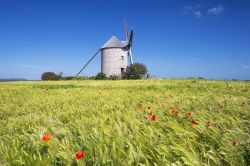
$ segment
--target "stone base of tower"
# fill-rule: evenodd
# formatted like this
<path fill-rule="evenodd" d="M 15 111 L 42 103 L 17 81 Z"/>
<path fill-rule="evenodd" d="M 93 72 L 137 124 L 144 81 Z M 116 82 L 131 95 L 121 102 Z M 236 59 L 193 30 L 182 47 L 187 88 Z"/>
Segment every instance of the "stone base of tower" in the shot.
<path fill-rule="evenodd" d="M 107 48 L 101 50 L 101 71 L 108 77 L 110 77 L 112 75 L 121 76 L 124 71 L 125 73 L 126 68 L 128 64 L 128 59 L 127 52 L 120 48 Z"/>

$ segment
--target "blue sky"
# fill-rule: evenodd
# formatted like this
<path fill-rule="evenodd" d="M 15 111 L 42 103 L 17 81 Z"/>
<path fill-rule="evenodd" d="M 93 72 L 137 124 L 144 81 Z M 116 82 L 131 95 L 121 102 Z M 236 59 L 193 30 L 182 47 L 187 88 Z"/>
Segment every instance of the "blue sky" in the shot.
<path fill-rule="evenodd" d="M 148 0 L 141 1 L 129 0 L 124 1 L 120 0 L 79 1 L 75 0 L 7 0 L 0 0 L 0 78 L 13 78 L 40 79 L 41 73 L 48 71 L 58 72 L 63 71 L 64 75 L 75 75 L 98 48 L 109 39 L 112 35 L 116 35 L 119 39 L 125 39 L 123 23 L 124 18 L 127 18 L 129 25 L 134 31 L 134 44 L 132 48 L 134 61 L 146 64 L 151 75 L 169 78 L 198 77 L 198 76 L 215 79 L 250 79 L 250 1 L 246 0 Z M 100 71 L 100 55 L 82 72 L 82 75 L 94 75 Z"/>

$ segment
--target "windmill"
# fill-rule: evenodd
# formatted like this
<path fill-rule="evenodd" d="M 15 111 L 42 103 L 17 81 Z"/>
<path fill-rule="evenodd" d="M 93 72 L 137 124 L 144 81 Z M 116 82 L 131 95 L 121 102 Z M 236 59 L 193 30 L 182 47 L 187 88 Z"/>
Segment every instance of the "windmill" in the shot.
<path fill-rule="evenodd" d="M 133 64 L 133 61 L 131 49 L 133 40 L 133 30 L 130 31 L 130 35 L 129 33 L 127 21 L 126 20 L 124 21 L 126 41 L 121 41 L 115 36 L 113 36 L 101 47 L 98 50 L 87 62 L 80 71 L 79 71 L 75 77 L 77 77 L 88 65 L 98 54 L 100 51 L 101 53 L 101 72 L 108 76 L 108 77 L 112 75 L 120 76 L 125 72 L 126 68 L 128 65 L 128 57 L 130 60 L 130 64 Z"/>

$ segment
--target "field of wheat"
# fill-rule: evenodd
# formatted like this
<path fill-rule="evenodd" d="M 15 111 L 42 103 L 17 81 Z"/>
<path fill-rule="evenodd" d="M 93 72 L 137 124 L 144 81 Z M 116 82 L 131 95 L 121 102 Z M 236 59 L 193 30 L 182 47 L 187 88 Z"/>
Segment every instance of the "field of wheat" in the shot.
<path fill-rule="evenodd" d="M 250 83 L 242 81 L 221 81 L 186 79 L 168 79 L 164 80 L 112 81 L 107 80 L 103 81 L 46 81 L 0 83 L 0 165 L 116 165 L 120 166 L 131 165 L 193 165 L 250 165 Z"/>

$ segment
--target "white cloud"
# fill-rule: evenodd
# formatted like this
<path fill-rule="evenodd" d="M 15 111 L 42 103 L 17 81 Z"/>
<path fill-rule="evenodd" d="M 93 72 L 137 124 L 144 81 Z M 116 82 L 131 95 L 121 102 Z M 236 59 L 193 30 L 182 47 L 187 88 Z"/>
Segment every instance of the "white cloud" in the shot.
<path fill-rule="evenodd" d="M 223 12 L 224 8 L 221 4 L 218 4 L 217 6 L 210 8 L 207 10 L 207 13 L 211 15 L 217 15 Z"/>
<path fill-rule="evenodd" d="M 222 13 L 225 7 L 223 5 L 219 4 L 211 8 L 209 8 L 203 5 L 197 4 L 195 5 L 188 5 L 183 7 L 183 9 L 182 14 L 187 15 L 192 15 L 196 17 L 197 18 L 201 18 L 204 14 L 211 15 L 218 15 Z"/>
<path fill-rule="evenodd" d="M 202 14 L 200 10 L 196 11 L 195 10 L 194 15 L 198 18 L 199 18 L 203 15 Z"/>

